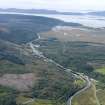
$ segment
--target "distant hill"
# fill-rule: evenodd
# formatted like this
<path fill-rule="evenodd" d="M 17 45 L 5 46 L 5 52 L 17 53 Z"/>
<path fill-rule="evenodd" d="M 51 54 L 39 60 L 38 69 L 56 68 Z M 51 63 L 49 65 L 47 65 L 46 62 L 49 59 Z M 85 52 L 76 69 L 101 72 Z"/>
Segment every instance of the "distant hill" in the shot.
<path fill-rule="evenodd" d="M 36 38 L 37 38 L 37 33 L 44 31 L 48 31 L 48 30 L 52 29 L 52 27 L 65 25 L 72 26 L 81 26 L 80 24 L 76 23 L 67 23 L 63 21 L 56 19 L 48 18 L 46 17 L 34 16 L 18 15 L 0 14 L 0 38 L 4 40 L 13 42 L 17 44 L 21 44 L 26 43 Z"/>
<path fill-rule="evenodd" d="M 105 11 L 97 11 L 95 12 L 88 12 L 87 14 L 91 15 L 104 16 L 105 16 Z"/>
<path fill-rule="evenodd" d="M 54 10 L 50 10 L 38 9 L 39 10 L 35 9 L 18 9 L 14 8 L 11 8 L 7 9 L 0 9 L 1 12 L 13 12 L 26 13 L 36 13 L 40 14 L 44 13 L 45 14 L 57 14 L 58 12 Z"/>
<path fill-rule="evenodd" d="M 23 13 L 28 13 L 32 14 L 30 13 L 39 14 L 53 14 L 66 15 L 94 15 L 101 16 L 105 16 L 105 11 L 96 11 L 83 13 L 79 12 L 61 12 L 54 10 L 40 9 L 20 9 L 12 8 L 4 9 L 0 8 L 0 12 L 10 12 Z"/>
<path fill-rule="evenodd" d="M 83 15 L 83 13 L 75 12 L 61 12 L 54 10 L 38 9 L 18 9 L 14 8 L 10 8 L 8 9 L 0 9 L 0 12 L 12 12 L 25 13 L 29 13 L 42 14 L 56 14 L 69 15 Z"/>

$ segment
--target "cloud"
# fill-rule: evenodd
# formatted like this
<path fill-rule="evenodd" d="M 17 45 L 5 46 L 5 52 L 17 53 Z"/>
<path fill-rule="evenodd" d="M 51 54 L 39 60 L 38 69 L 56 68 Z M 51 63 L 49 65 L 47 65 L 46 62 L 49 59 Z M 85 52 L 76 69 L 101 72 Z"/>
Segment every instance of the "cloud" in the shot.
<path fill-rule="evenodd" d="M 105 10 L 105 0 L 100 1 L 102 0 L 0 0 L 0 8 L 36 8 L 40 9 L 38 8 L 49 9 L 53 9 L 61 11 L 70 11 L 74 10 L 72 11 L 87 10 Z"/>

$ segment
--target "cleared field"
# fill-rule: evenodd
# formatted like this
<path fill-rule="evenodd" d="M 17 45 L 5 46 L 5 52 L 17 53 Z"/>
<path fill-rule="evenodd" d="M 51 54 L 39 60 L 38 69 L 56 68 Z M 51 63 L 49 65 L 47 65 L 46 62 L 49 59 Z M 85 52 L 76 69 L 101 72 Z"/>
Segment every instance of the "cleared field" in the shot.
<path fill-rule="evenodd" d="M 63 28 L 61 27 L 60 29 L 56 28 L 58 29 L 53 29 L 49 31 L 41 33 L 39 34 L 43 35 L 41 36 L 47 38 L 54 37 L 62 41 L 81 41 L 88 42 L 101 43 L 105 43 L 105 37 L 104 32 L 105 30 L 104 29 L 102 30 L 96 30 L 81 28 Z"/>
<path fill-rule="evenodd" d="M 78 95 L 74 97 L 72 101 L 72 105 L 99 105 L 96 95 L 96 89 L 94 85 L 92 85 L 91 88 L 90 88 Z"/>
<path fill-rule="evenodd" d="M 6 74 L 0 77 L 0 85 L 6 86 L 17 89 L 17 90 L 22 91 L 29 91 L 33 86 L 37 78 L 34 77 L 36 77 L 35 74 L 31 73 L 27 73 L 29 74 Z"/>

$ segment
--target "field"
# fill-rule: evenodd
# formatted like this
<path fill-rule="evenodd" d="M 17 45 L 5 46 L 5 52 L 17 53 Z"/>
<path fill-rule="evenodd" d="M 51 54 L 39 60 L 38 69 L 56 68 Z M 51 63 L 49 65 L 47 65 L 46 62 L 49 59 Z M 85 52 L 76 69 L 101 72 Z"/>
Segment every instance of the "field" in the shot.
<path fill-rule="evenodd" d="M 74 97 L 72 101 L 72 105 L 99 105 L 96 95 L 96 89 L 94 85 L 93 84 L 90 88 L 85 91 Z"/>
<path fill-rule="evenodd" d="M 65 105 L 65 104 L 51 100 L 45 100 L 45 99 L 33 99 L 28 97 L 20 96 L 19 97 L 18 96 L 16 100 L 17 100 L 17 105 L 20 105 L 21 104 L 21 105 L 24 105 L 25 104 L 25 105 Z M 26 103 L 26 104 L 25 104 Z"/>
<path fill-rule="evenodd" d="M 105 34 L 105 29 L 95 29 L 89 28 L 91 29 L 87 28 L 83 28 L 85 27 L 79 28 L 65 27 L 56 27 L 52 29 L 52 30 L 40 33 L 41 36 L 45 38 L 49 38 L 54 37 L 60 40 L 61 41 L 65 42 L 70 41 L 78 41 L 85 42 L 100 43 L 104 43 L 105 45 L 105 37 L 104 32 Z"/>
<path fill-rule="evenodd" d="M 96 69 L 95 73 L 96 72 L 97 72 L 101 74 L 105 75 L 105 67 L 101 67 L 103 68 Z"/>
<path fill-rule="evenodd" d="M 98 90 L 97 91 L 97 96 L 99 100 L 100 104 L 101 105 L 105 105 L 105 90 L 100 89 Z"/>

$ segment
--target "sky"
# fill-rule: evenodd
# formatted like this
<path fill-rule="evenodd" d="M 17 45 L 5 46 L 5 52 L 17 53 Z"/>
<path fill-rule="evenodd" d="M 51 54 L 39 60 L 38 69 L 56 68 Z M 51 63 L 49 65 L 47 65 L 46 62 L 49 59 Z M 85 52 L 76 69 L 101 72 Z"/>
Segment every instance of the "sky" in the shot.
<path fill-rule="evenodd" d="M 15 8 L 30 9 L 47 9 L 51 10 L 64 11 L 81 11 L 85 10 L 83 11 L 89 10 L 87 11 L 96 10 L 105 10 L 105 0 L 0 0 L 0 8 Z"/>

